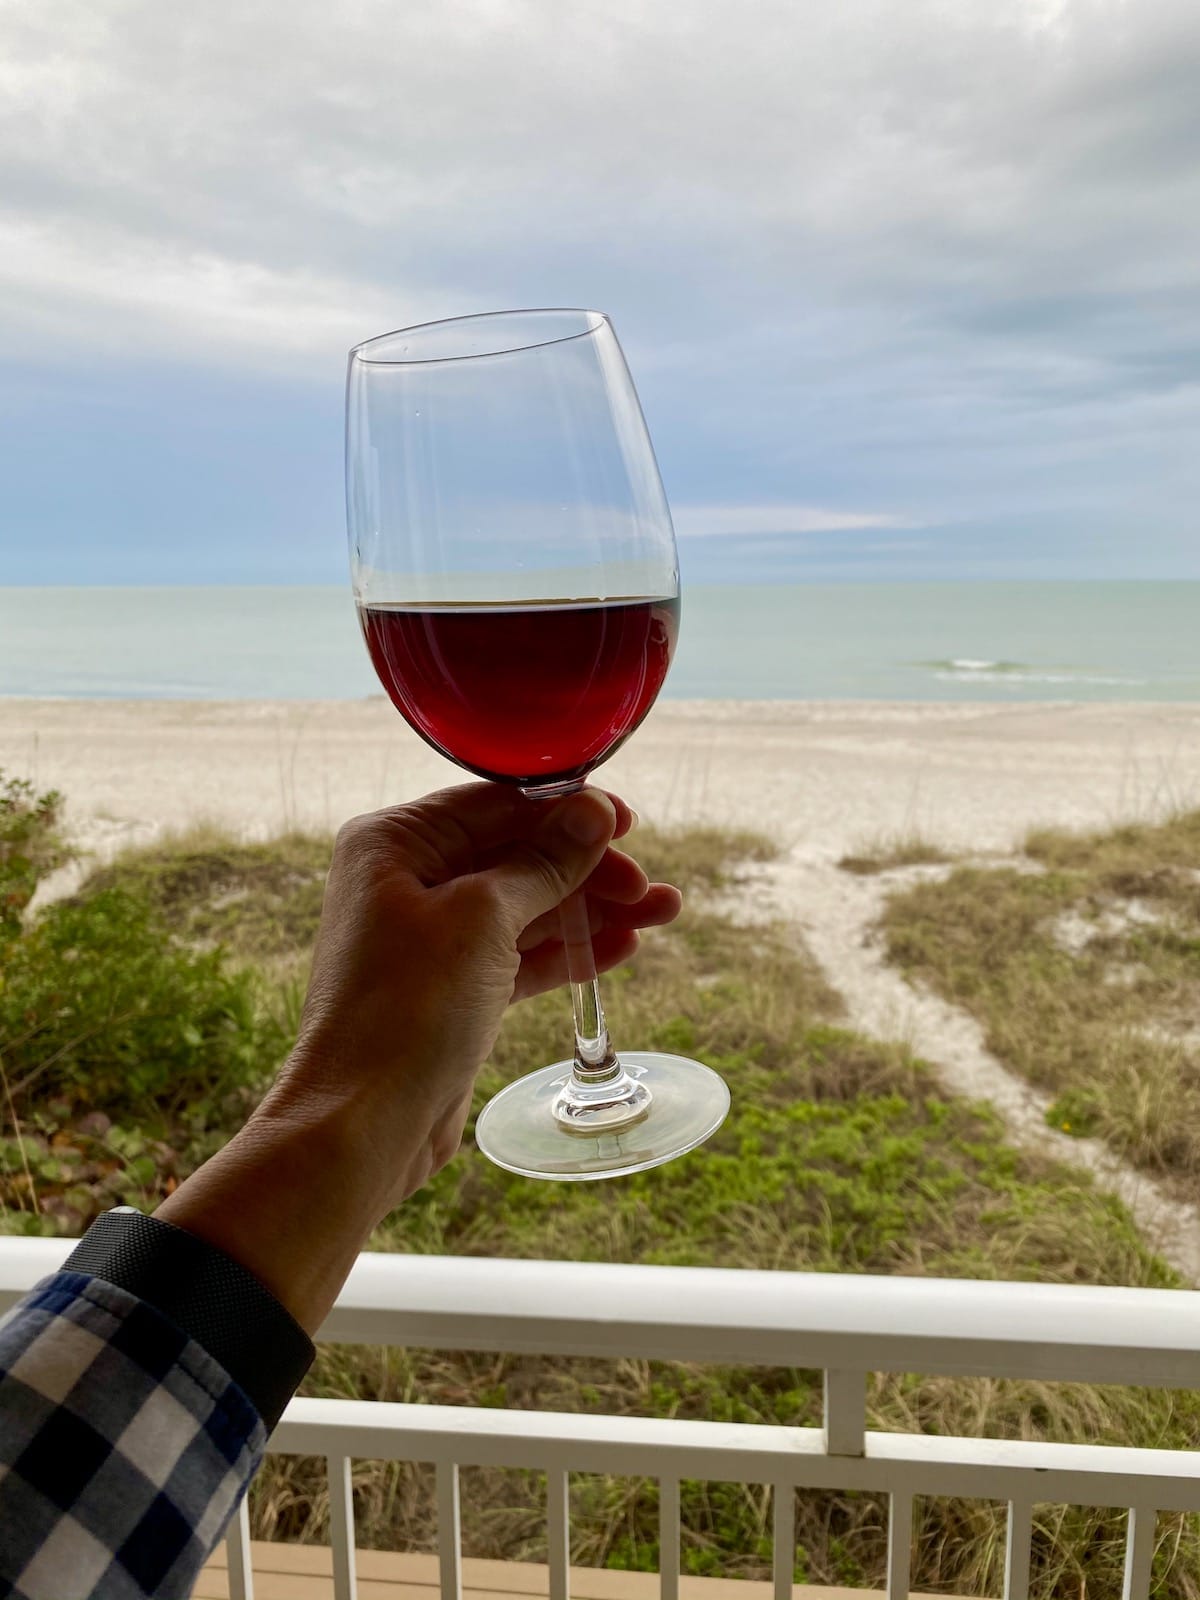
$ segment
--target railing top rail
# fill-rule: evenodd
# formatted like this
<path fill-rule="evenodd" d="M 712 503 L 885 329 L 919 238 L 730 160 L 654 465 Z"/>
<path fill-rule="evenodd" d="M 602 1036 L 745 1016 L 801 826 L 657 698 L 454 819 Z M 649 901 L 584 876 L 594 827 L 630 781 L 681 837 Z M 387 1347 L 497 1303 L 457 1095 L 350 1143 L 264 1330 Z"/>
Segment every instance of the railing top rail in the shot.
<path fill-rule="evenodd" d="M 1109 1287 L 419 1256 L 363 1253 L 320 1334 L 322 1341 L 591 1356 L 622 1356 L 865 1371 L 901 1371 L 1200 1388 L 1200 1292 Z M 0 1238 L 0 1310 L 61 1264 L 72 1241 Z"/>
<path fill-rule="evenodd" d="M 1003 1440 L 868 1432 L 862 1457 L 830 1456 L 822 1429 L 579 1413 L 528 1412 L 387 1402 L 302 1398 L 291 1401 L 267 1448 L 286 1453 L 653 1476 L 886 1492 L 902 1485 L 908 1494 L 1115 1506 L 1145 1506 L 1165 1510 L 1200 1511 L 1200 1459 L 1193 1452 L 1025 1440 Z"/>

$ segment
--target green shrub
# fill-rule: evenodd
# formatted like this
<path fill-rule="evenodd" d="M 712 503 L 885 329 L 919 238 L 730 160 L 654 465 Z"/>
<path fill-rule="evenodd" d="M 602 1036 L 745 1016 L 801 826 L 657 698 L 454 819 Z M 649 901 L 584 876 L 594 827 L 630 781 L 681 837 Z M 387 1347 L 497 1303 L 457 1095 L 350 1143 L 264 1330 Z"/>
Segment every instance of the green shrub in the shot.
<path fill-rule="evenodd" d="M 174 943 L 167 925 L 138 897 L 117 889 L 50 906 L 22 936 L 9 942 L 0 987 L 0 1049 L 11 1093 L 19 1111 L 55 1096 L 118 1116 L 128 1111 L 172 1115 L 266 1074 L 279 1062 L 285 1043 L 280 1025 L 262 1009 L 253 975 L 230 970 L 221 951 L 198 952 Z"/>
<path fill-rule="evenodd" d="M 46 873 L 70 858 L 58 831 L 62 797 L 55 790 L 37 794 L 34 786 L 26 780 L 7 778 L 0 771 L 0 940 L 11 939 L 19 933 L 23 914 L 40 880 Z"/>

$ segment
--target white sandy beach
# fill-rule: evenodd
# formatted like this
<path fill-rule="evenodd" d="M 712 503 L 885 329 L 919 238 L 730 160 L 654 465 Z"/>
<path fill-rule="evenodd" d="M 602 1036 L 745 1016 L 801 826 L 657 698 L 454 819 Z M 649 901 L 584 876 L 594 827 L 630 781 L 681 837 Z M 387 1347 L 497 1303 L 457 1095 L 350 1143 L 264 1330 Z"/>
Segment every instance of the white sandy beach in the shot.
<path fill-rule="evenodd" d="M 667 701 L 602 772 L 649 819 L 663 823 L 704 820 L 766 829 L 802 859 L 829 859 L 899 833 L 920 832 L 954 848 L 1005 849 L 1032 824 L 1088 825 L 1157 814 L 1174 806 L 1200 804 L 1200 705 L 968 705 Z M 464 777 L 414 735 L 383 698 L 354 702 L 0 701 L 0 768 L 65 792 L 71 828 L 82 843 L 102 851 L 201 819 L 220 821 L 249 836 L 293 826 L 333 830 L 344 818 Z"/>

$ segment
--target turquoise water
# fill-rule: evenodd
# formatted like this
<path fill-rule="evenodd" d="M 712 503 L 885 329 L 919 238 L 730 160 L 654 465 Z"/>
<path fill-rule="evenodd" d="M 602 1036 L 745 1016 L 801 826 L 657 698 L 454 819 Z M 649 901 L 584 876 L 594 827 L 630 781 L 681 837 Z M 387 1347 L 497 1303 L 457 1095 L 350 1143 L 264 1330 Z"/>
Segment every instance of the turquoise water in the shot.
<path fill-rule="evenodd" d="M 667 698 L 1091 701 L 1099 700 L 1200 701 L 1200 583 L 1093 583 L 859 584 L 691 588 L 685 592 L 680 648 L 665 690 Z M 379 692 L 365 656 L 347 587 L 270 588 L 0 588 L 0 695 L 161 698 L 356 698 Z"/>

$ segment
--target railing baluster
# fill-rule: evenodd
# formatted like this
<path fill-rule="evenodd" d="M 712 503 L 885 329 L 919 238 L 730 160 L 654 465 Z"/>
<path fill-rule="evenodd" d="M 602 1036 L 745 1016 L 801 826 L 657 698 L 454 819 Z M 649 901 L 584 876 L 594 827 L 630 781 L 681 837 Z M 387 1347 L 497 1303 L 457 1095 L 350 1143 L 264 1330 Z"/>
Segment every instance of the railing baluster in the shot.
<path fill-rule="evenodd" d="M 230 1600 L 254 1600 L 254 1587 L 251 1560 L 251 1546 L 247 1497 L 243 1497 L 227 1529 L 226 1540 Z"/>
<path fill-rule="evenodd" d="M 441 1600 L 462 1600 L 460 1501 L 459 1496 L 459 1470 L 456 1462 L 437 1466 L 438 1544 Z"/>
<path fill-rule="evenodd" d="M 1004 1600 L 1027 1600 L 1029 1584 L 1032 1530 L 1032 1506 L 1024 1501 L 1010 1501 L 1008 1506 L 1005 1561 Z"/>
<path fill-rule="evenodd" d="M 549 1585 L 549 1600 L 569 1600 L 570 1575 L 569 1480 L 565 1469 L 553 1469 L 547 1472 L 547 1506 Z"/>
<path fill-rule="evenodd" d="M 1123 1600 L 1147 1600 L 1151 1576 L 1156 1534 L 1156 1510 L 1148 1507 L 1132 1507 L 1129 1512 L 1125 1557 L 1123 1588 Z"/>
<path fill-rule="evenodd" d="M 660 1600 L 679 1600 L 680 1539 L 681 1535 L 680 1488 L 678 1479 L 660 1479 L 659 1492 Z"/>
<path fill-rule="evenodd" d="M 334 1600 L 356 1600 L 357 1590 L 356 1581 L 355 1534 L 353 1515 L 351 1464 L 348 1456 L 327 1457 L 327 1475 L 330 1504 L 330 1534 L 332 1550 Z"/>
<path fill-rule="evenodd" d="M 860 1457 L 865 1453 L 866 1392 L 866 1373 L 859 1371 L 829 1369 L 824 1372 L 824 1425 L 826 1437 L 826 1451 L 829 1455 Z"/>
<path fill-rule="evenodd" d="M 889 1497 L 888 1553 L 887 1562 L 887 1600 L 906 1600 L 909 1594 L 912 1534 L 912 1495 L 900 1492 L 892 1492 Z"/>
<path fill-rule="evenodd" d="M 776 1483 L 773 1488 L 773 1572 L 774 1600 L 792 1600 L 795 1563 L 795 1487 L 789 1483 Z"/>

